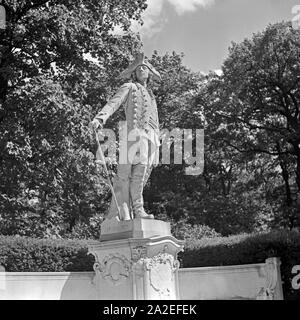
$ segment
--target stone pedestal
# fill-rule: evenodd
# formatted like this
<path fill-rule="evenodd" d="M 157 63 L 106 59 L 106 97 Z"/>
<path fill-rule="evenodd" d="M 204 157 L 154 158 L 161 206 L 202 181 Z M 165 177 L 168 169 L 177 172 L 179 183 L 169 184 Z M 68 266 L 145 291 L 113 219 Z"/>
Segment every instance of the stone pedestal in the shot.
<path fill-rule="evenodd" d="M 180 297 L 178 286 L 178 273 L 179 263 L 177 259 L 177 253 L 183 249 L 183 242 L 178 240 L 171 235 L 170 230 L 170 224 L 159 220 L 137 219 L 129 221 L 108 221 L 102 225 L 100 242 L 98 242 L 89 246 L 89 253 L 93 254 L 96 261 L 94 265 L 95 275 L 94 281 L 97 288 L 98 295 L 98 299 L 103 300 L 114 300 L 125 299 L 123 300 L 179 299 Z"/>

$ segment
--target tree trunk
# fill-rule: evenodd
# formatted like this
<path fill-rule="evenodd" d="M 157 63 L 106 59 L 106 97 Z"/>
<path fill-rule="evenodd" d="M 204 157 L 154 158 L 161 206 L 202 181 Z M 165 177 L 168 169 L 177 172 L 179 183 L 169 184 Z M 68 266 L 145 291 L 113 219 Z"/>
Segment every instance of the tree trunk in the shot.
<path fill-rule="evenodd" d="M 298 146 L 299 145 L 295 146 L 294 147 L 297 159 L 296 170 L 296 182 L 298 187 L 298 191 L 300 191 L 300 150 Z"/>
<path fill-rule="evenodd" d="M 285 186 L 286 202 L 287 206 L 291 206 L 293 202 L 292 196 L 291 195 L 291 191 L 289 181 L 289 174 L 286 162 L 283 156 L 284 155 L 279 155 L 279 162 L 282 172 L 281 172 L 284 182 Z M 282 152 L 282 151 L 278 142 L 277 143 L 277 147 L 278 153 Z"/>

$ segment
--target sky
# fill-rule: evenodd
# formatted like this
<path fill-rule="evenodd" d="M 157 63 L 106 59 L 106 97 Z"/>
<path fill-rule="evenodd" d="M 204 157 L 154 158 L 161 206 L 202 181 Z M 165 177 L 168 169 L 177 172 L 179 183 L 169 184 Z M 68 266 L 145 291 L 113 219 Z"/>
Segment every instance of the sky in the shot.
<path fill-rule="evenodd" d="M 228 48 L 233 40 L 235 42 L 240 42 L 244 39 L 252 36 L 252 34 L 264 30 L 268 24 L 283 21 L 291 20 L 297 15 L 292 12 L 292 8 L 298 4 L 300 9 L 300 0 L 147 0 L 148 7 L 143 15 L 144 24 L 141 28 L 137 23 L 133 27 L 134 30 L 140 32 L 144 46 L 143 49 L 146 56 L 150 57 L 155 49 L 161 55 L 174 51 L 178 53 L 184 53 L 185 56 L 183 61 L 185 65 L 194 71 L 201 71 L 206 73 L 211 70 L 219 70 L 228 53 Z"/>

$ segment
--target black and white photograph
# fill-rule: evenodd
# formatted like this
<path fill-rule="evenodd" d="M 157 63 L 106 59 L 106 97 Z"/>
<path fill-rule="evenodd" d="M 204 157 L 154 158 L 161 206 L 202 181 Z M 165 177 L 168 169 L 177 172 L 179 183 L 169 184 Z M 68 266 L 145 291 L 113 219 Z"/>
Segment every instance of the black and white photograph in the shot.
<path fill-rule="evenodd" d="M 0 0 L 0 301 L 15 300 L 62 300 L 99 302 L 96 319 L 110 319 L 115 316 L 130 318 L 169 315 L 201 317 L 200 301 L 265 300 L 300 300 L 300 0 Z"/>

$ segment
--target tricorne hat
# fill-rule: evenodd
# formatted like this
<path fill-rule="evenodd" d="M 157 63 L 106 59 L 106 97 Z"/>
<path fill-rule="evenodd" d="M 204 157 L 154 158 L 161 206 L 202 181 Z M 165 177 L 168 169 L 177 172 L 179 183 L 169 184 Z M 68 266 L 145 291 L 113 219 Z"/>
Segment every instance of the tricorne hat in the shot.
<path fill-rule="evenodd" d="M 119 76 L 119 78 L 127 79 L 131 77 L 131 75 L 139 65 L 146 65 L 152 73 L 154 81 L 155 80 L 161 80 L 161 77 L 159 72 L 145 59 L 144 54 L 145 53 L 138 53 L 135 58 L 135 59 Z"/>

